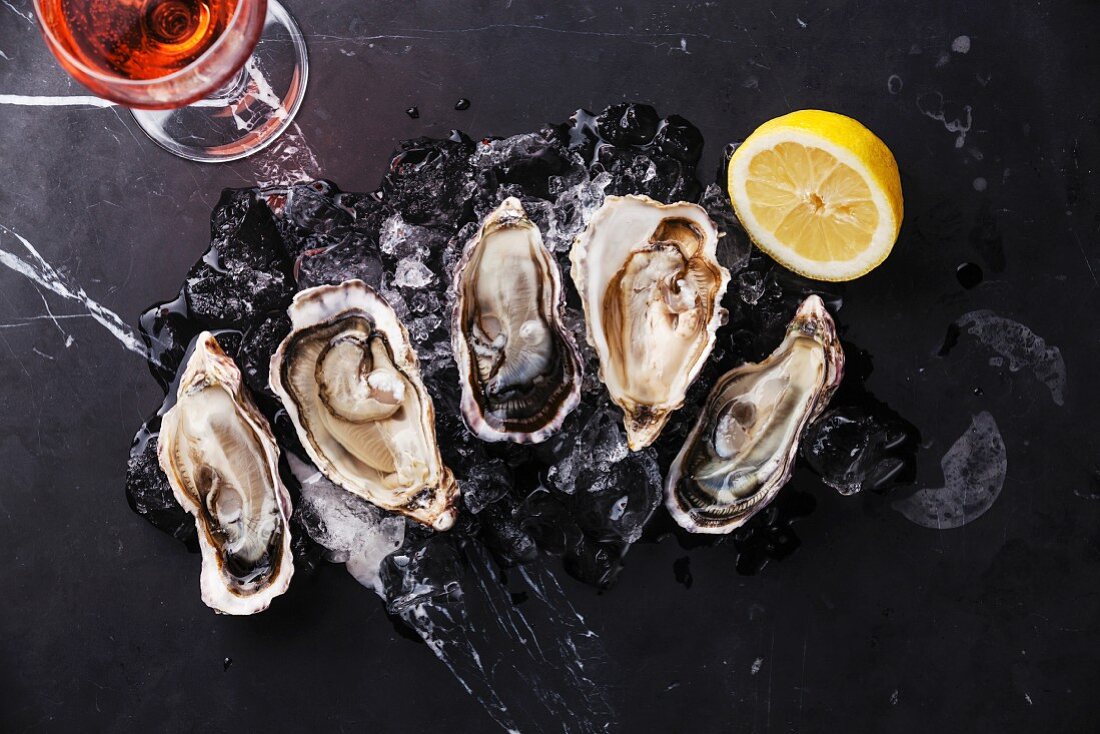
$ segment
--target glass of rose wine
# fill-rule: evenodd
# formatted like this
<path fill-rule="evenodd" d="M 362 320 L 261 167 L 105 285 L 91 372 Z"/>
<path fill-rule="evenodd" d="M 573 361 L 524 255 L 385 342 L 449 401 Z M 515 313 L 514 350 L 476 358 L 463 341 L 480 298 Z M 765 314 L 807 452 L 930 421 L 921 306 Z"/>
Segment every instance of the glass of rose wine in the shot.
<path fill-rule="evenodd" d="M 291 123 L 300 106 L 309 74 L 305 41 L 293 19 L 276 0 L 34 0 L 40 26 L 50 50 L 70 74 L 97 95 L 130 108 L 137 123 L 157 144 L 184 158 L 206 162 L 234 160 L 253 154 L 273 142 Z"/>

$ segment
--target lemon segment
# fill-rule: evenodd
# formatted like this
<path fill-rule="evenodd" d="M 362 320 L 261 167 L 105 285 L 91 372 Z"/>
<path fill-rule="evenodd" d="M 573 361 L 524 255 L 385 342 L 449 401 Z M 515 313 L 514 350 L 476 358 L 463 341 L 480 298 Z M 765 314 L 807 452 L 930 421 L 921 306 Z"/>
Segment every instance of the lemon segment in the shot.
<path fill-rule="evenodd" d="M 897 238 L 903 214 L 901 184 L 896 162 L 886 145 L 858 121 L 835 113 L 804 109 L 761 124 L 733 154 L 729 167 L 729 191 L 736 214 L 757 246 L 780 264 L 810 278 L 833 281 L 850 280 L 869 272 L 888 256 Z"/>

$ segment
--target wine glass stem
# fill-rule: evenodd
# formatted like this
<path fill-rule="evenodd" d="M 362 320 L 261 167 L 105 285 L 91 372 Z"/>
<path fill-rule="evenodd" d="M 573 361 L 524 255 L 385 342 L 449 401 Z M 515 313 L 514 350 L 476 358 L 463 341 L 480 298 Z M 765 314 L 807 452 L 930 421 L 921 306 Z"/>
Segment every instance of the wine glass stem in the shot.
<path fill-rule="evenodd" d="M 235 75 L 224 84 L 212 93 L 204 100 L 215 101 L 240 99 L 246 91 L 249 80 L 248 68 L 250 60 L 237 71 Z"/>

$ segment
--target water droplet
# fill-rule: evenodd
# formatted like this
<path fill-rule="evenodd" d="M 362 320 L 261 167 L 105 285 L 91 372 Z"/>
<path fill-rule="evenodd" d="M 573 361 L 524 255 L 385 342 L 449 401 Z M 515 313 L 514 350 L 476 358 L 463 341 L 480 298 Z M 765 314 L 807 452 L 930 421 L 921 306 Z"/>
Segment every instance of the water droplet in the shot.
<path fill-rule="evenodd" d="M 958 281 L 965 289 L 972 289 L 981 283 L 984 278 L 984 274 L 980 266 L 974 263 L 967 262 L 962 264 L 957 267 L 956 273 Z"/>
<path fill-rule="evenodd" d="M 232 658 L 226 656 L 223 661 L 223 671 L 227 671 L 232 666 L 233 662 Z"/>
<path fill-rule="evenodd" d="M 405 113 L 412 119 L 418 119 L 420 115 L 418 107 L 414 106 L 405 110 Z"/>
<path fill-rule="evenodd" d="M 465 98 L 461 98 L 455 103 L 454 109 L 460 111 L 464 111 L 468 109 L 471 105 L 471 101 Z"/>
<path fill-rule="evenodd" d="M 986 190 L 988 185 L 987 180 L 983 177 L 978 177 L 973 180 L 972 184 L 974 189 L 979 192 L 982 192 Z"/>

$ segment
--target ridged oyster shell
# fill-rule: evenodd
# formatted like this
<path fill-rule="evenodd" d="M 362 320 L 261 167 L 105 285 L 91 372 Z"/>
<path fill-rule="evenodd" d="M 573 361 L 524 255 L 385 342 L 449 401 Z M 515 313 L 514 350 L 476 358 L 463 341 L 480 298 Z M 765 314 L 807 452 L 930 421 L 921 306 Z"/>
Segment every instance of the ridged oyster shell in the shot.
<path fill-rule="evenodd" d="M 487 217 L 463 253 L 455 275 L 455 304 L 452 316 L 452 343 L 462 388 L 461 408 L 464 420 L 474 433 L 486 441 L 510 440 L 521 443 L 539 443 L 557 431 L 579 401 L 582 378 L 581 365 L 575 342 L 563 323 L 561 311 L 561 275 L 556 260 L 544 245 L 539 229 L 527 216 L 519 200 L 511 196 Z"/>
<path fill-rule="evenodd" d="M 843 377 L 844 355 L 833 322 L 819 296 L 810 296 L 803 302 L 789 326 L 783 343 L 761 363 L 741 365 L 722 376 L 714 385 L 693 428 L 671 466 L 666 481 L 666 506 L 677 523 L 691 532 L 718 534 L 730 533 L 767 505 L 791 476 L 802 430 L 823 411 Z"/>
<path fill-rule="evenodd" d="M 717 228 L 702 207 L 689 203 L 662 204 L 644 196 L 609 196 L 571 249 L 572 277 L 581 297 L 587 322 L 587 338 L 599 357 L 600 375 L 612 399 L 623 411 L 630 450 L 645 448 L 657 438 L 673 411 L 682 405 L 688 388 L 712 351 L 716 332 L 727 316 L 720 305 L 731 275 L 716 259 Z"/>
<path fill-rule="evenodd" d="M 325 285 L 299 291 L 288 311 L 293 328 L 271 358 L 270 385 L 283 403 L 310 458 L 329 480 L 386 510 L 402 513 L 437 530 L 450 529 L 457 515 L 458 487 L 450 470 L 443 464 L 436 439 L 434 405 L 422 382 L 417 359 L 405 329 L 388 303 L 361 280 L 350 280 L 338 285 Z"/>
<path fill-rule="evenodd" d="M 208 331 L 199 335 L 179 381 L 175 405 L 163 415 L 158 443 L 158 458 L 177 501 L 194 516 L 202 559 L 200 586 L 203 601 L 218 612 L 235 615 L 253 614 L 266 609 L 274 598 L 287 590 L 293 571 L 289 524 L 292 503 L 278 473 L 279 450 L 266 418 L 257 409 L 242 382 L 240 370 Z"/>

